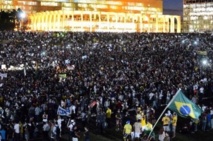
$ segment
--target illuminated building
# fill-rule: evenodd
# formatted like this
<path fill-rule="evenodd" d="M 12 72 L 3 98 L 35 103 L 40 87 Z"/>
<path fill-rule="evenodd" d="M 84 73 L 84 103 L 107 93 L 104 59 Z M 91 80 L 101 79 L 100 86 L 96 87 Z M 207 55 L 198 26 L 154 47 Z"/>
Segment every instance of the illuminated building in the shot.
<path fill-rule="evenodd" d="M 186 32 L 201 32 L 212 31 L 213 29 L 213 0 L 184 0 L 183 15 L 183 31 Z"/>
<path fill-rule="evenodd" d="M 32 0 L 16 0 L 16 3 L 22 6 L 20 8 L 28 13 L 30 30 L 35 31 L 73 31 L 106 32 L 167 32 L 165 33 L 172 32 L 172 33 L 181 31 L 181 23 L 180 16 L 176 15 L 163 15 L 163 4 L 162 0 L 36 0 L 38 1 Z"/>

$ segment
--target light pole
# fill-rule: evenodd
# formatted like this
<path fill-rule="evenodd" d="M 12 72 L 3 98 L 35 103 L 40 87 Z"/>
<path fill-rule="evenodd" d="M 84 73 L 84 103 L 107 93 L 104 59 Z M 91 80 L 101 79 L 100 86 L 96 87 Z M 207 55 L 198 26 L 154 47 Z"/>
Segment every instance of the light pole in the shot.
<path fill-rule="evenodd" d="M 16 12 L 17 24 L 17 26 L 16 26 L 18 30 L 22 30 L 23 29 L 24 21 L 26 17 L 26 13 L 19 8 L 18 9 Z"/>
<path fill-rule="evenodd" d="M 20 15 L 19 25 L 19 29 L 22 30 L 24 29 L 24 19 L 26 18 L 26 14 L 23 12 L 18 13 L 20 14 L 19 17 Z"/>

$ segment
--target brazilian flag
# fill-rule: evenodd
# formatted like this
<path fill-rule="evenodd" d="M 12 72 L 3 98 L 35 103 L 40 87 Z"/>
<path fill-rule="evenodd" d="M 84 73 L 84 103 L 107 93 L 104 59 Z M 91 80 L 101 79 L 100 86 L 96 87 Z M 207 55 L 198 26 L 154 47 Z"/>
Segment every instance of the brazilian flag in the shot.
<path fill-rule="evenodd" d="M 197 105 L 190 100 L 185 96 L 181 90 L 178 90 L 174 97 L 173 97 L 171 101 L 168 105 L 168 108 L 174 112 L 176 112 L 179 116 L 184 117 L 191 117 L 193 119 L 199 119 L 200 114 L 201 116 L 202 110 L 198 105 Z"/>

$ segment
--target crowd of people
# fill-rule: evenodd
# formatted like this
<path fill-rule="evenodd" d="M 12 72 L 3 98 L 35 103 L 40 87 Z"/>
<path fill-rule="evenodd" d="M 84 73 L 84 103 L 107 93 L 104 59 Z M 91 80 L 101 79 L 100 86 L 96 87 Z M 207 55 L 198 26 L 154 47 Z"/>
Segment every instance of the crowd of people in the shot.
<path fill-rule="evenodd" d="M 210 34 L 168 34 L 146 33 L 95 33 L 73 32 L 24 32 L 0 31 L 0 61 L 1 69 L 0 98 L 1 140 L 12 140 L 16 141 L 33 139 L 40 136 L 39 129 L 42 126 L 44 140 L 59 140 L 64 133 L 65 128 L 68 129 L 70 139 L 76 140 L 81 136 L 78 132 L 81 128 L 85 133 L 85 141 L 89 141 L 90 121 L 95 118 L 98 133 L 104 133 L 105 128 L 113 128 L 117 131 L 125 132 L 130 131 L 134 133 L 134 136 L 145 140 L 147 136 L 144 131 L 151 128 L 158 118 L 160 109 L 168 103 L 179 88 L 181 88 L 189 99 L 202 107 L 203 113 L 196 125 L 201 126 L 203 131 L 213 128 L 213 102 L 207 101 L 213 97 L 213 70 L 212 66 L 213 54 L 213 36 Z M 66 116 L 60 116 L 57 111 L 59 106 L 70 111 L 70 114 Z M 194 133 L 197 129 L 193 120 L 192 124 Z M 125 124 L 129 124 L 133 126 L 131 130 L 129 125 Z M 139 131 L 140 125 L 143 130 Z"/>

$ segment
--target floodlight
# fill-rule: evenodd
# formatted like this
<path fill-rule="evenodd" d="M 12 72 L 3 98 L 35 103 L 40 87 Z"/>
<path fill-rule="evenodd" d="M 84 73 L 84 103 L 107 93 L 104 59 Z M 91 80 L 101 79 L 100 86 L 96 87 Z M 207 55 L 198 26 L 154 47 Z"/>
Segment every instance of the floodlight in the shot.
<path fill-rule="evenodd" d="M 208 60 L 207 59 L 203 59 L 202 61 L 202 65 L 206 66 L 207 64 L 208 66 Z"/>
<path fill-rule="evenodd" d="M 20 13 L 20 18 L 23 19 L 26 17 L 26 14 L 23 12 Z"/>
<path fill-rule="evenodd" d="M 46 51 L 42 51 L 44 52 L 41 52 L 41 56 L 45 56 L 46 55 Z"/>
<path fill-rule="evenodd" d="M 185 40 L 182 40 L 181 43 L 184 44 L 185 42 Z"/>
<path fill-rule="evenodd" d="M 198 41 L 194 41 L 194 45 L 197 45 L 198 43 Z"/>

